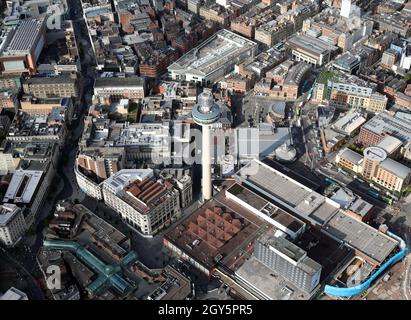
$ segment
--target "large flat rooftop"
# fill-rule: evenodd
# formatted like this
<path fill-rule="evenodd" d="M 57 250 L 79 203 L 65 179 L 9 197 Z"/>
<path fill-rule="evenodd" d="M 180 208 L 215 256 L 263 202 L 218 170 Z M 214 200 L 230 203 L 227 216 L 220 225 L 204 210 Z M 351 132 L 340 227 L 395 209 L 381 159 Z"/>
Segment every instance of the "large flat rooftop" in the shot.
<path fill-rule="evenodd" d="M 376 134 L 381 135 L 387 133 L 399 139 L 405 144 L 411 141 L 411 121 L 408 121 L 407 118 L 401 116 L 401 114 L 398 116 L 394 116 L 387 112 L 384 112 L 374 116 L 373 118 L 363 125 L 362 129 L 363 128 Z"/>
<path fill-rule="evenodd" d="M 213 36 L 201 44 L 184 55 L 169 67 L 170 70 L 175 70 L 196 73 L 203 76 L 209 74 L 223 65 L 228 61 L 232 60 L 238 57 L 239 55 L 253 47 L 258 45 L 254 42 L 249 40 L 230 31 L 224 29 L 219 31 Z"/>
<path fill-rule="evenodd" d="M 306 300 L 311 297 L 299 289 L 287 280 L 279 275 L 273 273 L 273 271 L 262 263 L 253 256 L 250 259 L 246 260 L 240 268 L 236 272 L 236 276 L 243 280 L 250 287 L 254 289 L 258 294 L 258 295 L 267 300 Z"/>
<path fill-rule="evenodd" d="M 111 88 L 116 87 L 114 88 L 129 87 L 141 87 L 142 90 L 144 86 L 144 79 L 139 77 L 129 77 L 125 78 L 119 77 L 98 77 L 100 78 L 96 78 L 94 87 L 97 88 L 105 88 L 109 87 Z"/>
<path fill-rule="evenodd" d="M 271 200 L 277 205 L 284 209 L 289 210 L 293 213 L 315 225 L 321 225 L 339 210 L 339 205 L 335 202 L 327 198 L 307 187 L 265 164 L 256 160 L 254 160 L 245 166 L 236 174 L 235 178 Z"/>
<path fill-rule="evenodd" d="M 306 187 L 280 172 L 257 160 L 252 160 L 248 165 L 243 167 L 236 175 L 235 178 L 250 186 L 255 191 L 285 210 L 301 219 L 319 227 L 324 233 L 354 249 L 368 257 L 378 264 L 382 263 L 392 252 L 398 244 L 398 241 L 386 235 L 372 227 L 347 215 L 341 210 L 336 202 Z"/>
<path fill-rule="evenodd" d="M 17 27 L 11 40 L 4 52 L 4 54 L 12 55 L 21 54 L 26 54 L 30 53 L 38 40 L 40 35 L 44 28 L 44 21 L 40 20 L 32 19 L 28 19 L 26 20 L 22 20 Z"/>
<path fill-rule="evenodd" d="M 0 206 L 0 227 L 5 226 L 9 223 L 15 215 L 19 212 L 20 208 L 13 204 L 4 204 Z"/>
<path fill-rule="evenodd" d="M 77 79 L 77 78 L 68 74 L 61 74 L 63 75 L 48 77 L 35 77 L 27 78 L 23 80 L 23 84 L 32 85 L 39 85 L 60 84 L 72 84 L 76 83 Z"/>
<path fill-rule="evenodd" d="M 303 51 L 312 55 L 319 56 L 327 53 L 331 51 L 337 50 L 338 48 L 325 42 L 320 39 L 313 37 L 305 35 L 294 35 L 287 40 L 288 45 L 294 49 L 303 50 Z"/>
<path fill-rule="evenodd" d="M 13 175 L 12 179 L 7 190 L 3 201 L 6 202 L 20 203 L 29 204 L 32 200 L 34 195 L 40 184 L 43 173 L 43 171 L 21 170 L 17 170 Z"/>
<path fill-rule="evenodd" d="M 115 146 L 138 145 L 150 145 L 154 147 L 158 147 L 167 150 L 168 148 L 169 127 L 168 123 L 138 123 L 136 124 L 128 125 L 124 125 L 120 130 L 118 137 L 115 142 Z"/>
<path fill-rule="evenodd" d="M 365 223 L 360 222 L 342 212 L 340 212 L 330 219 L 323 229 L 327 233 L 334 237 L 343 241 L 348 245 L 363 253 L 367 256 L 370 257 L 379 263 L 382 263 L 395 248 L 398 244 L 398 241 L 382 233 Z"/>
<path fill-rule="evenodd" d="M 249 205 L 258 212 L 258 214 L 266 216 L 268 221 L 273 220 L 276 227 L 281 227 L 282 226 L 290 230 L 295 233 L 299 232 L 303 228 L 305 224 L 300 220 L 281 209 L 275 206 L 246 187 L 235 183 L 227 189 L 226 193 L 229 197 L 233 196 L 234 200 L 236 198 L 245 203 Z"/>

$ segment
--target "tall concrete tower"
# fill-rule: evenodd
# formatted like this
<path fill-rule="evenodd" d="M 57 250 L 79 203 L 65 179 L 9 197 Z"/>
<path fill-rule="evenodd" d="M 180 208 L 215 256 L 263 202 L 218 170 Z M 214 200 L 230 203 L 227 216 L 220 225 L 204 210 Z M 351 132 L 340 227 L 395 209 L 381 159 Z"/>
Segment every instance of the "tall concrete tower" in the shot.
<path fill-rule="evenodd" d="M 211 136 L 210 131 L 211 125 L 219 120 L 221 111 L 219 106 L 215 103 L 211 92 L 203 92 L 198 97 L 198 102 L 192 109 L 192 116 L 194 121 L 198 124 L 202 126 L 202 192 L 204 201 L 211 199 L 212 195 L 211 158 Z"/>
<path fill-rule="evenodd" d="M 350 18 L 350 16 L 352 12 L 352 5 L 351 0 L 342 0 L 341 7 L 340 16 L 347 18 Z"/>

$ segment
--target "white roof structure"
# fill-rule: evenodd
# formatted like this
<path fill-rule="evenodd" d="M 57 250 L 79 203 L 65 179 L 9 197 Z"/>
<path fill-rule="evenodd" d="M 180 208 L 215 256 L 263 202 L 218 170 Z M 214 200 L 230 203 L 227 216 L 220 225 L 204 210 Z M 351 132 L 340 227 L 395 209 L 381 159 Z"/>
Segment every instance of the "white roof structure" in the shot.
<path fill-rule="evenodd" d="M 21 210 L 20 208 L 13 204 L 11 204 L 5 203 L 0 206 L 0 227 L 2 226 L 6 226 L 11 219 Z"/>
<path fill-rule="evenodd" d="M 8 188 L 5 195 L 3 202 L 8 202 L 30 204 L 40 184 L 43 175 L 43 171 L 25 170 L 19 169 L 14 173 Z"/>
<path fill-rule="evenodd" d="M 224 67 L 228 63 L 230 63 L 242 56 L 244 52 L 257 47 L 256 43 L 230 31 L 224 29 L 219 31 L 213 36 L 201 44 L 184 55 L 168 67 L 169 72 L 183 73 L 187 73 L 201 77 L 205 77 Z"/>
<path fill-rule="evenodd" d="M 13 287 L 11 287 L 8 291 L 1 296 L 0 295 L 0 300 L 6 301 L 4 300 L 10 301 L 25 300 L 29 300 L 26 294 L 23 292 Z"/>
<path fill-rule="evenodd" d="M 363 160 L 363 156 L 360 154 L 348 148 L 345 148 L 338 152 L 339 157 L 354 164 L 359 165 Z"/>
<path fill-rule="evenodd" d="M 334 130 L 347 134 L 345 135 L 349 135 L 359 128 L 360 126 L 366 122 L 366 120 L 361 114 L 356 112 L 352 112 L 347 114 L 335 122 L 332 126 Z"/>
<path fill-rule="evenodd" d="M 331 200 L 289 177 L 258 160 L 252 160 L 249 164 L 243 167 L 235 176 L 241 182 L 251 186 L 252 188 L 265 195 L 277 203 L 304 219 L 309 221 L 314 225 L 322 225 L 339 210 L 340 205 L 334 201 Z"/>
<path fill-rule="evenodd" d="M 112 193 L 116 194 L 127 186 L 133 182 L 137 180 L 142 181 L 153 176 L 154 174 L 152 169 L 124 169 L 119 171 L 104 181 L 103 186 L 107 189 L 111 191 Z"/>
<path fill-rule="evenodd" d="M 118 139 L 115 143 L 116 146 L 139 145 L 149 145 L 161 147 L 165 148 L 168 146 L 169 130 L 169 125 L 168 121 L 163 123 L 140 123 L 128 125 L 127 124 L 122 128 Z"/>
<path fill-rule="evenodd" d="M 377 145 L 380 149 L 381 148 L 387 152 L 389 154 L 391 154 L 401 147 L 402 143 L 402 141 L 392 136 L 387 136 Z"/>

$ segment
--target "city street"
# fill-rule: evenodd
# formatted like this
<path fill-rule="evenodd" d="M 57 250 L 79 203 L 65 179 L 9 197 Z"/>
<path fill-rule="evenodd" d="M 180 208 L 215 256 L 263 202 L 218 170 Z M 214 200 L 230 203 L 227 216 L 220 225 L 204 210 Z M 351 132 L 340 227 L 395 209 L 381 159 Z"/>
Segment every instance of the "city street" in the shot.
<path fill-rule="evenodd" d="M 78 114 L 78 119 L 72 122 L 70 133 L 62 150 L 59 165 L 48 196 L 39 213 L 26 238 L 15 248 L 0 253 L 0 261 L 10 264 L 17 274 L 26 279 L 28 294 L 32 299 L 42 299 L 45 298 L 39 285 L 43 277 L 38 268 L 36 258 L 39 250 L 42 245 L 45 222 L 53 212 L 58 201 L 69 198 L 82 200 L 84 195 L 79 189 L 77 185 L 74 173 L 74 165 L 78 148 L 78 141 L 82 134 L 84 114 L 86 113 L 92 94 L 94 80 L 92 76 L 93 72 L 90 67 L 93 63 L 93 53 L 88 36 L 84 38 L 86 27 L 83 19 L 80 1 L 68 1 L 70 17 L 74 22 L 74 28 L 77 39 L 83 49 L 87 50 L 80 50 L 81 54 L 82 82 L 80 96 L 79 109 L 74 112 Z"/>

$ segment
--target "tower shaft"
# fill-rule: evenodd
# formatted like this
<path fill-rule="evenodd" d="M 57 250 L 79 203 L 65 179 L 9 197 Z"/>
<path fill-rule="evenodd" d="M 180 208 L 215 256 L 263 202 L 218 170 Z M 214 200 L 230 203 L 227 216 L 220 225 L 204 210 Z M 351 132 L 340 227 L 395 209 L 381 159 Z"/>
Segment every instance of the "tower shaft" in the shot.
<path fill-rule="evenodd" d="M 202 192 L 204 201 L 210 200 L 212 197 L 212 191 L 211 160 L 211 136 L 210 125 L 203 125 L 202 128 Z"/>

